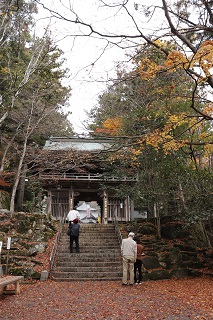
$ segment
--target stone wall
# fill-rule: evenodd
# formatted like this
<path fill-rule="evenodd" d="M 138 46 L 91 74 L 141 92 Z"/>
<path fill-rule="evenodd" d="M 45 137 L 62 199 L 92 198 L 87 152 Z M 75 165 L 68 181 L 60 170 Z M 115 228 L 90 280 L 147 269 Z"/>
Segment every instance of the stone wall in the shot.
<path fill-rule="evenodd" d="M 213 249 L 207 246 L 205 235 L 200 225 L 188 227 L 183 223 L 173 221 L 167 217 L 161 222 L 161 238 L 157 238 L 157 229 L 154 220 L 141 220 L 125 223 L 120 223 L 120 228 L 123 238 L 127 236 L 130 231 L 134 232 L 140 240 L 144 247 L 143 266 L 143 280 L 149 279 L 153 280 L 175 278 L 180 278 L 188 276 L 199 276 L 205 273 L 213 276 Z M 7 274 L 19 275 L 23 275 L 27 278 L 33 278 L 40 279 L 41 274 L 44 270 L 48 270 L 51 247 L 58 229 L 58 224 L 43 214 L 15 213 L 11 219 L 10 214 L 6 209 L 0 211 L 0 239 L 3 243 L 0 265 L 2 264 L 4 275 L 7 267 Z M 11 236 L 11 249 L 7 250 L 7 238 Z"/>
<path fill-rule="evenodd" d="M 27 278 L 40 278 L 40 274 L 46 267 L 45 263 L 49 260 L 49 253 L 47 251 L 49 242 L 57 232 L 57 223 L 51 220 L 45 214 L 33 214 L 21 212 L 14 214 L 11 219 L 10 214 L 7 210 L 0 210 L 0 241 L 2 241 L 3 245 L 0 264 L 2 264 L 3 274 L 23 275 Z M 8 237 L 11 237 L 11 245 L 9 251 L 7 248 Z M 47 258 L 41 257 L 47 252 Z"/>
<path fill-rule="evenodd" d="M 176 278 L 181 278 L 189 276 L 199 276 L 205 273 L 213 276 L 213 249 L 207 246 L 207 242 L 200 229 L 199 225 L 191 227 L 186 227 L 185 223 L 171 221 L 167 218 L 161 223 L 161 238 L 157 238 L 157 229 L 153 220 L 140 220 L 128 223 L 121 223 L 120 226 L 121 233 L 123 238 L 127 237 L 129 232 L 133 231 L 144 247 L 144 255 L 142 259 L 143 263 L 143 280 L 152 280 Z M 195 237 L 196 233 L 200 236 Z M 198 231 L 194 232 L 196 228 Z"/>

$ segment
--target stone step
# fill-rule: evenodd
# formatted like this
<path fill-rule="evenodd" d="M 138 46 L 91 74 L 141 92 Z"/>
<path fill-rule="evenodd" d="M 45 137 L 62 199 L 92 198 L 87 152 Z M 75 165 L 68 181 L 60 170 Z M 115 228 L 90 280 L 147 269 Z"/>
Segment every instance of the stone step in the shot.
<path fill-rule="evenodd" d="M 69 238 L 67 234 L 68 225 L 64 225 L 63 230 L 57 250 L 57 252 L 54 261 L 54 267 L 51 273 L 51 278 L 56 281 L 73 281 L 80 280 L 78 281 L 91 280 L 120 280 L 122 276 L 122 265 L 120 245 L 118 239 L 115 234 L 115 229 L 114 225 L 85 225 L 81 224 L 79 240 L 80 253 L 75 253 L 75 242 L 73 246 L 74 253 L 69 253 Z"/>
<path fill-rule="evenodd" d="M 86 250 L 91 249 L 90 251 L 92 251 L 94 249 L 100 249 L 104 250 L 109 251 L 113 249 L 117 249 L 117 250 L 121 251 L 120 246 L 119 246 L 115 244 L 109 244 L 103 245 L 105 244 L 100 245 L 94 244 L 88 245 L 90 244 L 85 244 L 79 243 L 79 245 L 81 248 Z M 64 244 L 62 244 L 58 247 L 58 251 L 62 251 L 67 250 L 70 246 L 69 242 Z M 73 247 L 75 247 L 75 241 L 73 244 Z"/>
<path fill-rule="evenodd" d="M 82 229 L 91 230 L 98 230 L 102 229 L 107 230 L 114 230 L 115 227 L 114 224 L 88 224 L 80 223 L 80 225 Z M 67 224 L 69 223 L 65 224 L 65 225 L 69 225 Z"/>
<path fill-rule="evenodd" d="M 113 237 L 105 238 L 91 238 L 79 237 L 79 244 L 80 242 L 83 243 L 93 243 L 102 245 L 106 243 L 106 244 L 109 243 L 115 243 L 116 245 L 119 244 L 118 238 L 111 238 Z M 61 237 L 59 243 L 68 243 L 70 240 L 70 238 L 68 237 L 65 238 Z"/>
<path fill-rule="evenodd" d="M 99 262 L 103 261 L 108 262 L 113 261 L 111 262 L 118 261 L 122 258 L 121 257 L 116 254 L 112 254 L 108 255 L 104 253 L 102 254 L 93 254 L 92 256 L 90 253 L 88 257 L 86 254 L 86 253 L 64 253 L 66 254 L 61 254 L 56 256 L 55 261 L 55 263 L 62 262 L 68 262 L 72 263 L 73 261 L 76 262 Z"/>
<path fill-rule="evenodd" d="M 111 233 L 112 234 L 116 234 L 115 231 L 115 229 L 105 229 L 107 230 L 101 229 L 87 229 L 89 230 L 81 228 L 80 229 L 80 233 L 83 233 L 88 235 L 95 234 L 103 234 L 107 235 Z M 62 234 L 66 234 L 68 229 L 68 226 L 64 227 L 63 226 L 62 233 Z"/>
<path fill-rule="evenodd" d="M 114 231 L 115 229 L 114 225 L 99 225 L 95 224 L 97 225 L 81 224 L 80 222 L 80 230 L 84 230 L 86 232 L 98 232 L 102 231 L 106 232 L 110 231 Z M 68 224 L 64 224 L 63 229 L 63 230 L 68 228 L 69 225 Z"/>
<path fill-rule="evenodd" d="M 82 237 L 80 238 L 91 239 L 93 238 L 98 239 L 108 239 L 112 238 L 113 239 L 117 239 L 117 238 L 116 234 L 110 232 L 108 233 L 86 233 L 80 232 L 79 234 L 79 238 Z M 69 236 L 67 234 L 67 229 L 65 233 L 61 233 L 61 238 L 64 239 L 69 238 Z"/>
<path fill-rule="evenodd" d="M 80 278 L 75 276 L 71 278 L 59 278 L 56 276 L 51 276 L 51 279 L 56 282 L 64 282 L 81 281 L 121 281 L 122 277 L 122 276 L 117 277 L 113 275 L 111 276 L 109 275 L 103 278 L 104 277 L 99 277 L 95 275 L 94 276 L 91 280 L 91 278 L 86 278 L 84 277 Z"/>
<path fill-rule="evenodd" d="M 80 246 L 79 248 L 80 254 L 85 253 L 99 253 L 104 254 L 106 251 L 107 250 L 113 253 L 119 254 L 121 253 L 120 248 L 112 247 L 103 248 L 92 246 L 94 247 L 82 247 Z M 67 249 L 65 247 L 64 250 L 59 248 L 57 254 L 57 256 L 63 254 L 69 253 L 70 250 L 68 246 Z M 73 251 L 75 251 L 75 246 L 73 246 Z"/>
<path fill-rule="evenodd" d="M 111 272 L 105 271 L 107 272 L 88 272 L 54 272 L 53 270 L 52 275 L 53 278 L 64 279 L 75 278 L 75 280 L 78 280 L 82 278 L 92 279 L 97 278 L 113 278 L 117 277 L 118 278 L 122 276 L 122 273 L 118 271 Z"/>
<path fill-rule="evenodd" d="M 108 232 L 110 233 L 86 233 L 80 232 L 79 237 L 79 238 L 90 239 L 115 239 L 113 240 L 117 239 L 117 237 L 114 233 Z M 61 234 L 61 238 L 59 238 L 64 240 L 70 237 L 67 234 L 67 229 L 66 232 Z"/>
<path fill-rule="evenodd" d="M 79 249 L 79 253 L 81 254 L 86 253 L 95 254 L 99 253 L 104 254 L 107 249 L 111 251 L 112 253 L 121 254 L 120 249 L 118 249 L 115 247 L 109 247 L 105 249 L 101 249 L 98 247 L 81 247 L 80 245 Z M 66 247 L 59 249 L 58 248 L 57 256 L 63 254 L 65 254 L 70 253 L 70 249 L 68 245 L 67 247 Z M 76 249 L 74 245 L 73 247 L 73 252 L 71 253 L 76 253 Z"/>
<path fill-rule="evenodd" d="M 79 245 L 81 245 L 83 247 L 98 247 L 102 246 L 106 248 L 107 247 L 115 247 L 117 248 L 119 244 L 118 242 L 113 241 L 109 240 L 111 241 L 90 241 L 92 242 L 83 241 L 79 239 Z M 67 247 L 69 245 L 70 241 L 68 240 L 67 242 L 67 239 L 65 243 L 65 241 L 62 242 L 61 240 L 59 243 L 59 247 Z M 74 242 L 75 244 L 75 241 Z"/>
<path fill-rule="evenodd" d="M 98 267 L 96 268 L 105 266 L 106 267 L 110 267 L 121 266 L 121 259 L 113 261 L 110 260 L 108 261 L 92 261 L 94 260 L 88 261 L 77 260 L 71 261 L 57 261 L 57 266 L 53 268 L 55 269 L 58 268 L 63 268 L 71 267 L 74 265 L 76 267 L 91 267 L 95 266 Z"/>
<path fill-rule="evenodd" d="M 81 273 L 85 273 L 85 274 L 89 272 L 91 273 L 91 272 L 95 273 L 98 272 L 98 273 L 102 272 L 107 273 L 118 272 L 122 272 L 122 268 L 121 264 L 117 264 L 119 265 L 111 266 L 107 265 L 107 266 L 85 266 L 70 266 L 64 267 L 66 266 L 60 267 L 58 267 L 58 266 L 53 269 L 53 273 L 72 273 L 77 272 L 78 274 Z"/>

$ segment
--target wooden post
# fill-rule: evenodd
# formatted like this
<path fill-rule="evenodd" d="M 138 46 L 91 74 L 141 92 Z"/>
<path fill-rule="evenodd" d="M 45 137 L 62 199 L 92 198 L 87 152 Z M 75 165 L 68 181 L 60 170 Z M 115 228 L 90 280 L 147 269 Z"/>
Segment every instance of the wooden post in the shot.
<path fill-rule="evenodd" d="M 46 213 L 49 214 L 51 213 L 52 201 L 52 195 L 51 190 L 48 191 L 47 200 L 47 204 Z"/>
<path fill-rule="evenodd" d="M 74 206 L 74 191 L 72 187 L 71 188 L 69 191 L 69 210 L 72 210 Z"/>

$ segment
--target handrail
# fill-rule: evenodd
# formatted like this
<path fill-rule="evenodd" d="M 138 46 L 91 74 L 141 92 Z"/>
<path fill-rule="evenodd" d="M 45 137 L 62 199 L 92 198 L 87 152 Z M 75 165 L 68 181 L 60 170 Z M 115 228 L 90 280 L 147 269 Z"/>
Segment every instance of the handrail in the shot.
<path fill-rule="evenodd" d="M 50 174 L 40 173 L 39 176 L 40 179 L 48 179 L 67 180 L 71 180 L 76 181 L 81 180 L 106 181 L 137 181 L 137 177 L 135 176 L 121 177 L 123 178 L 115 177 L 108 177 L 101 174 L 81 173 L 58 173 L 60 174 L 54 173 Z"/>
<path fill-rule="evenodd" d="M 64 221 L 63 217 L 60 222 L 60 226 L 55 239 L 53 247 L 51 251 L 49 265 L 49 277 L 51 277 L 51 273 L 53 268 L 55 257 L 58 247 L 59 242 L 61 235 L 63 227 Z"/>
<path fill-rule="evenodd" d="M 120 246 L 121 246 L 122 242 L 122 237 L 118 223 L 117 218 L 116 220 L 116 215 L 114 214 L 113 218 L 113 222 L 115 226 L 115 234 L 118 238 Z"/>

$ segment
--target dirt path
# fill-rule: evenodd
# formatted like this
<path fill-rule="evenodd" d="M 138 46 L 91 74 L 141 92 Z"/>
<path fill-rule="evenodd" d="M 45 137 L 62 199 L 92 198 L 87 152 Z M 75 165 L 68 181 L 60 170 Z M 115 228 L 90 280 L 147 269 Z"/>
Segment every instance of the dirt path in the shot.
<path fill-rule="evenodd" d="M 114 320 L 116 319 L 125 320 L 143 319 L 168 320 L 202 319 L 209 320 L 213 319 L 213 278 L 205 278 L 186 279 L 176 280 L 148 281 L 133 287 L 128 286 L 124 287 L 120 282 L 107 282 L 103 281 L 97 282 L 70 282 L 58 283 L 50 281 L 42 282 L 38 282 L 34 284 L 21 284 L 21 295 L 6 295 L 0 296 L 0 320 L 58 320 L 67 319 L 81 320 L 86 319 L 101 320 L 99 319 Z"/>

